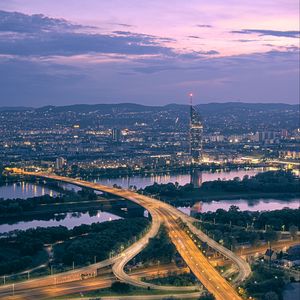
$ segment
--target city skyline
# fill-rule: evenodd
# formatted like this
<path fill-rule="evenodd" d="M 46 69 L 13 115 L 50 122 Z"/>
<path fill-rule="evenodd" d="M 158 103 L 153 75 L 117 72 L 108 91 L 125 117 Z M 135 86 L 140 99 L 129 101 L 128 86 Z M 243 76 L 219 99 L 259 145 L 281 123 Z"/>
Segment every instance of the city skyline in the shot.
<path fill-rule="evenodd" d="M 71 1 L 65 0 L 55 4 L 51 1 L 24 1 L 0 1 L 0 68 L 2 96 L 0 102 L 0 106 L 23 106 L 66 105 L 82 103 L 115 103 L 130 102 L 148 105 L 163 105 L 169 103 L 187 103 L 186 96 L 189 91 L 194 91 L 196 103 L 239 101 L 245 102 L 288 103 L 297 104 L 299 97 L 299 67 L 299 22 L 297 1 L 282 0 L 275 3 L 269 1 L 242 3 L 232 0 L 225 4 L 219 0 L 208 3 L 201 1 L 177 1 L 171 5 L 166 1 L 153 1 L 144 4 L 134 0 L 126 1 L 111 1 L 107 3 L 96 1 Z"/>
<path fill-rule="evenodd" d="M 300 58 L 299 3 L 295 0 L 210 0 L 154 0 L 150 1 L 132 0 L 99 1 L 95 0 L 0 0 L 0 299 L 120 299 L 277 300 L 300 299 L 300 175 L 299 74 Z"/>

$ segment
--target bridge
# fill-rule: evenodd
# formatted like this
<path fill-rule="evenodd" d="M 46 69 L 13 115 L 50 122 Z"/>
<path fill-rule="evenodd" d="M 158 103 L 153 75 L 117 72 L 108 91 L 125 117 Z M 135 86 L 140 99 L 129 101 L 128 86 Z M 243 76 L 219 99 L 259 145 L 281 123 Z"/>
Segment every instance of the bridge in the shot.
<path fill-rule="evenodd" d="M 183 289 L 175 286 L 170 287 L 153 285 L 141 281 L 128 275 L 124 270 L 126 264 L 146 247 L 150 238 L 155 237 L 162 223 L 164 223 L 169 233 L 169 235 L 177 250 L 196 277 L 217 300 L 240 300 L 242 299 L 233 286 L 215 269 L 190 237 L 178 224 L 177 220 L 180 219 L 189 227 L 190 231 L 196 235 L 205 242 L 212 248 L 217 251 L 237 265 L 239 269 L 238 282 L 245 280 L 250 275 L 251 271 L 250 267 L 247 262 L 226 248 L 214 241 L 193 225 L 194 219 L 184 214 L 172 206 L 158 200 L 132 191 L 110 187 L 86 181 L 46 173 L 30 172 L 14 169 L 13 171 L 20 174 L 54 180 L 69 183 L 75 185 L 100 191 L 129 200 L 143 207 L 148 211 L 152 218 L 152 223 L 151 227 L 145 236 L 129 247 L 117 258 L 108 262 L 113 265 L 113 272 L 118 279 L 136 286 L 148 288 L 168 290 L 181 290 Z M 186 287 L 187 291 L 192 288 Z"/>

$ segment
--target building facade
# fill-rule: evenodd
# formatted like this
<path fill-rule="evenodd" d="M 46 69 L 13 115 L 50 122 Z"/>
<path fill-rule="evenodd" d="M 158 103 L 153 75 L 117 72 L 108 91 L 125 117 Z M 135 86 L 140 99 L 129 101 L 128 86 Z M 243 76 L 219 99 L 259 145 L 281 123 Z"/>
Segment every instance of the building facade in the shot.
<path fill-rule="evenodd" d="M 203 145 L 202 147 L 203 141 L 203 126 L 202 119 L 200 115 L 192 105 L 190 108 L 190 150 L 191 160 L 193 164 L 198 164 L 202 162 L 203 154 Z"/>

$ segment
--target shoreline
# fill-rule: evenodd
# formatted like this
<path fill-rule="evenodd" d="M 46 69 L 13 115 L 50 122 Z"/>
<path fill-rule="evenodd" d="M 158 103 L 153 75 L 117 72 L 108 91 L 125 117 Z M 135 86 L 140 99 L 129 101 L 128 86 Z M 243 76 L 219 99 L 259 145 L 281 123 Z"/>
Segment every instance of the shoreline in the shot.
<path fill-rule="evenodd" d="M 39 216 L 51 219 L 56 213 L 75 213 L 79 212 L 83 213 L 95 210 L 99 210 L 110 213 L 115 214 L 118 212 L 113 209 L 105 209 L 105 203 L 109 203 L 109 200 L 105 201 L 101 200 L 95 200 L 91 201 L 87 201 L 83 202 L 55 204 L 44 205 L 40 207 L 41 209 L 30 211 L 21 212 L 17 212 L 12 214 L 0 215 L 0 225 L 12 222 L 32 221 L 31 218 L 27 221 L 25 217 L 30 217 L 34 218 Z M 225 196 L 223 195 L 216 195 L 206 196 L 206 198 L 199 197 L 189 198 L 182 198 L 177 200 L 164 198 L 161 198 L 161 200 L 169 203 L 176 206 L 191 206 L 195 203 L 200 201 L 206 203 L 226 201 L 232 201 L 246 200 L 249 202 L 257 202 L 263 199 L 281 200 L 282 202 L 286 202 L 287 204 L 294 199 L 300 198 L 300 194 L 289 194 L 283 193 L 282 195 L 277 193 L 261 193 L 259 194 L 248 195 L 246 194 L 239 194 L 237 195 L 233 194 Z M 300 206 L 300 199 L 299 201 L 299 208 Z M 41 220 L 46 220 L 42 218 Z"/>

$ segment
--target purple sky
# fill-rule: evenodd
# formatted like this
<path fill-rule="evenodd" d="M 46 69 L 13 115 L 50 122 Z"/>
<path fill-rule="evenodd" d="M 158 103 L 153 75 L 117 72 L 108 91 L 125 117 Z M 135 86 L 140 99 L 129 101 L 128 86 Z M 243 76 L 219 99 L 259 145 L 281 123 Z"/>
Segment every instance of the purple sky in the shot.
<path fill-rule="evenodd" d="M 298 103 L 299 95 L 299 0 L 212 0 L 208 1 L 196 0 L 154 0 L 150 1 L 136 0 L 112 0 L 108 1 L 90 0 L 14 0 L 8 1 L 0 0 L 0 106 L 22 105 L 27 106 L 58 105 L 80 103 L 95 103 L 130 102 L 154 105 L 174 102 L 186 103 L 188 91 L 194 91 L 196 103 L 236 101 L 253 102 L 275 102 Z"/>

